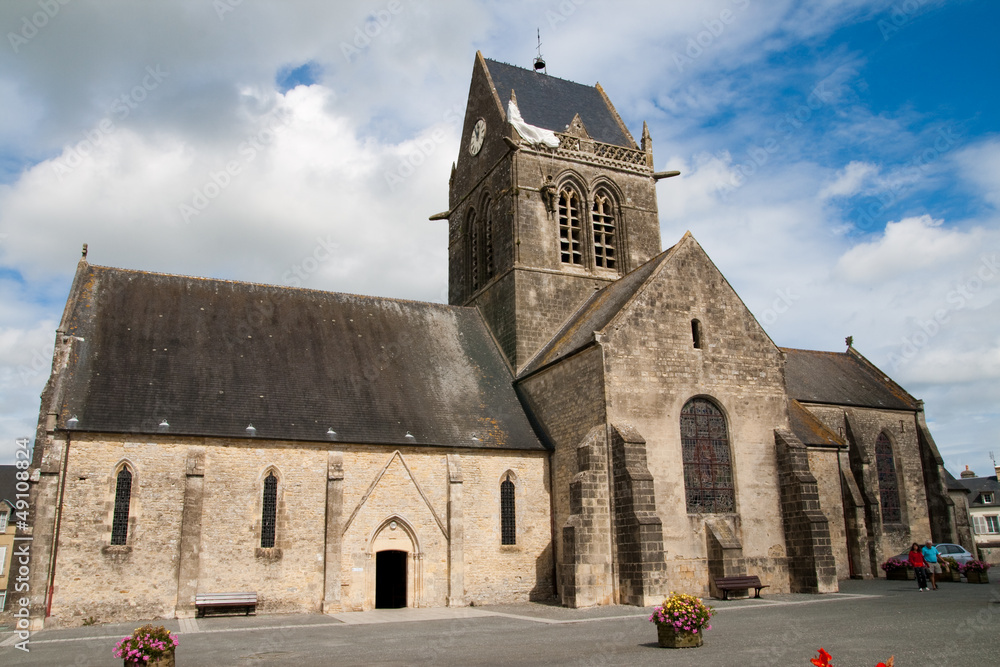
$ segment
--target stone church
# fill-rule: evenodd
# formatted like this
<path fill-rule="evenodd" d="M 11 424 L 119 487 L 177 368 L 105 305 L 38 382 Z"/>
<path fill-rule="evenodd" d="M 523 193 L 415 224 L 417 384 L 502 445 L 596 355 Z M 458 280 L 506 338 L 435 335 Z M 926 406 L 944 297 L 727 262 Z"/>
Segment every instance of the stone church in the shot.
<path fill-rule="evenodd" d="M 878 576 L 880 562 L 918 540 L 955 541 L 955 518 L 940 459 L 919 402 L 856 351 L 828 352 L 778 348 L 690 233 L 662 251 L 656 197 L 652 145 L 645 125 L 638 144 L 599 84 L 589 87 L 475 55 L 460 152 L 451 172 L 449 210 L 437 215 L 449 228 L 449 305 L 109 268 L 80 261 L 57 335 L 51 379 L 44 390 L 32 471 L 33 551 L 30 594 L 36 625 L 78 624 L 83 617 L 113 620 L 193 616 L 196 593 L 257 592 L 259 612 L 337 612 L 385 607 L 457 606 L 555 598 L 565 605 L 655 604 L 670 590 L 713 596 L 715 576 L 757 574 L 772 592 L 837 592 L 840 578 Z"/>

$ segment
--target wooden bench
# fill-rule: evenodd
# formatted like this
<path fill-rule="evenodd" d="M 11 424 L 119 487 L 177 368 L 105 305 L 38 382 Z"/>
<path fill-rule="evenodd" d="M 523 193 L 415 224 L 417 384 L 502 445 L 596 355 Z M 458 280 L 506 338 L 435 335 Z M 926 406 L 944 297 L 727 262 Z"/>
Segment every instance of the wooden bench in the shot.
<path fill-rule="evenodd" d="M 762 585 L 758 576 L 731 576 L 729 577 L 721 577 L 715 579 L 716 588 L 723 593 L 723 600 L 728 600 L 728 591 L 755 589 L 755 598 L 760 598 L 760 590 L 770 585 Z"/>
<path fill-rule="evenodd" d="M 209 608 L 223 608 L 233 610 L 241 607 L 247 616 L 253 611 L 255 613 L 257 598 L 257 592 L 235 592 L 230 593 L 196 594 L 196 617 L 203 617 Z"/>

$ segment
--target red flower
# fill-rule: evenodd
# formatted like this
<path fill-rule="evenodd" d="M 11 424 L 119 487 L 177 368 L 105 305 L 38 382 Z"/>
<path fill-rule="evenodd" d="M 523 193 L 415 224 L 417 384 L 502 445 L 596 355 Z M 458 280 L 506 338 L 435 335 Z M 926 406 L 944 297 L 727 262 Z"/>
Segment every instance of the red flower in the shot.
<path fill-rule="evenodd" d="M 820 657 L 811 659 L 811 663 L 816 667 L 833 667 L 831 660 L 832 656 L 821 647 L 818 652 L 819 656 Z"/>

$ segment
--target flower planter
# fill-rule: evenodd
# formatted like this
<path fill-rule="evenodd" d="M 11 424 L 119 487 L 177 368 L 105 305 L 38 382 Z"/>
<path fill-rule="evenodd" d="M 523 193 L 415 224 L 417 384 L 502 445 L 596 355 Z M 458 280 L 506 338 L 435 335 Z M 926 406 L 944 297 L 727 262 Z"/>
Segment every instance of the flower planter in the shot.
<path fill-rule="evenodd" d="M 886 578 L 889 580 L 915 580 L 915 571 L 911 568 L 894 568 L 886 570 Z"/>
<path fill-rule="evenodd" d="M 148 661 L 123 660 L 124 667 L 175 667 L 175 658 L 174 651 L 170 651 L 170 652 L 159 658 Z"/>
<path fill-rule="evenodd" d="M 944 571 L 938 575 L 937 582 L 961 582 L 961 576 L 959 572 L 954 569 L 950 569 L 952 570 Z"/>
<path fill-rule="evenodd" d="M 984 571 L 966 571 L 966 578 L 969 583 L 979 583 L 984 584 L 989 583 L 988 572 Z"/>
<path fill-rule="evenodd" d="M 657 624 L 659 646 L 665 648 L 683 648 L 700 647 L 703 643 L 703 632 L 695 633 L 688 631 L 676 630 L 671 626 L 664 624 Z"/>

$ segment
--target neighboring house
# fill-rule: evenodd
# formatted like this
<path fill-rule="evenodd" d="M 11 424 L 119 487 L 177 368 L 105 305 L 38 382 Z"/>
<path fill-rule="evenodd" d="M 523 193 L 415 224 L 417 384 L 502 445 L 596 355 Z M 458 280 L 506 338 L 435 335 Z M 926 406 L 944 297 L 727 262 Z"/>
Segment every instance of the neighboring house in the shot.
<path fill-rule="evenodd" d="M 15 482 L 16 467 L 12 465 L 2 465 L 0 469 L 0 613 L 6 609 L 6 599 L 15 533 L 14 514 Z"/>
<path fill-rule="evenodd" d="M 70 624 L 92 615 L 104 621 L 194 615 L 197 593 L 255 591 L 262 613 L 336 612 L 384 607 L 463 606 L 556 597 L 564 605 L 655 604 L 671 591 L 710 596 L 717 576 L 758 575 L 773 593 L 838 591 L 838 579 L 879 576 L 879 563 L 916 541 L 954 542 L 958 537 L 940 455 L 925 422 L 923 405 L 850 346 L 844 353 L 778 348 L 690 232 L 663 251 L 657 201 L 652 142 L 646 127 L 637 143 L 599 85 L 589 87 L 476 55 L 461 145 L 450 179 L 448 221 L 449 305 L 144 272 L 80 263 L 56 337 L 54 371 L 43 394 L 32 474 L 32 621 Z M 538 127 L 556 133 L 540 144 Z"/>
<path fill-rule="evenodd" d="M 969 513 L 979 558 L 991 563 L 1000 565 L 1000 483 L 997 478 L 1000 474 L 1000 466 L 997 466 L 995 476 L 977 477 L 966 467 L 958 482 L 969 490 Z"/>

